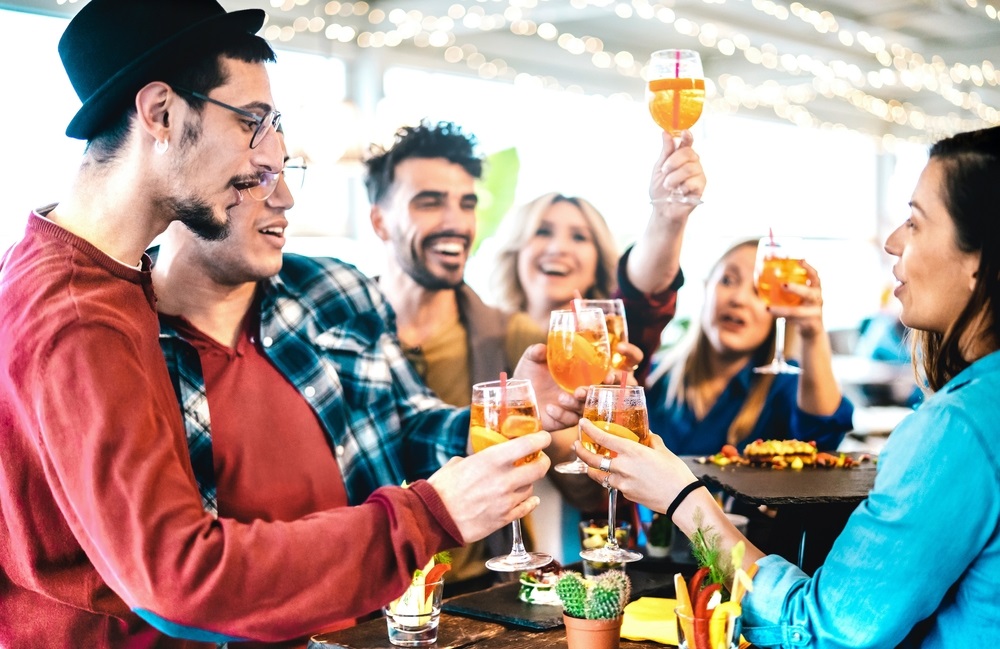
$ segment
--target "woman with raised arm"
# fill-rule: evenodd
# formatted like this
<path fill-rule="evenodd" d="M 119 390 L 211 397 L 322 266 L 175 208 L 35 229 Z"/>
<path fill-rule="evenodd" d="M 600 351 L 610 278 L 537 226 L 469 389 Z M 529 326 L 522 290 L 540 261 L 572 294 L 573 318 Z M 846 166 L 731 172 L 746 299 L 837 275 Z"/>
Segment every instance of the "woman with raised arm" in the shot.
<path fill-rule="evenodd" d="M 811 578 L 789 562 L 748 545 L 743 567 L 758 564 L 753 591 L 743 599 L 743 635 L 761 647 L 1000 647 L 1000 527 L 1000 428 L 1000 352 L 1000 182 L 1000 127 L 956 135 L 935 144 L 912 197 L 910 217 L 888 237 L 884 249 L 897 260 L 893 268 L 903 323 L 914 330 L 915 367 L 930 394 L 924 404 L 896 427 L 882 451 L 874 488 L 852 515 L 823 564 Z M 684 533 L 691 537 L 699 520 L 720 534 L 723 553 L 743 539 L 684 463 L 653 436 L 651 448 L 616 438 L 584 422 L 585 431 L 598 443 L 618 453 L 607 473 L 591 468 L 590 477 L 621 490 L 628 498 L 669 514 Z M 602 457 L 577 448 L 589 466 L 598 467 Z"/>

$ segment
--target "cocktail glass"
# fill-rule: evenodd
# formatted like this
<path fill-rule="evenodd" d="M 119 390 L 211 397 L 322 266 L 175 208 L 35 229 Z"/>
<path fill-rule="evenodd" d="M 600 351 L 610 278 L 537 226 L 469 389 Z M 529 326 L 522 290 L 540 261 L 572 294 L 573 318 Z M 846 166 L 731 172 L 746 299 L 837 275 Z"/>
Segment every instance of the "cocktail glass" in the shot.
<path fill-rule="evenodd" d="M 653 53 L 647 67 L 646 82 L 646 94 L 649 110 L 654 121 L 673 136 L 675 145 L 679 145 L 682 132 L 692 127 L 701 116 L 705 97 L 705 83 L 700 56 L 697 51 L 680 49 L 664 49 Z M 703 203 L 696 197 L 687 195 L 679 188 L 675 188 L 664 200 L 695 205 Z"/>
<path fill-rule="evenodd" d="M 614 435 L 640 443 L 649 436 L 648 417 L 643 388 L 639 386 L 626 386 L 594 385 L 589 388 L 583 411 L 583 418 L 590 420 L 599 428 Z M 603 547 L 581 551 L 580 555 L 584 560 L 606 563 L 625 563 L 641 559 L 643 554 L 620 547 L 614 534 L 609 534 Z M 609 486 L 608 523 L 610 529 L 616 529 L 616 507 L 618 490 Z M 613 458 L 613 452 L 597 444 L 581 432 L 583 445 L 589 450 L 597 454 Z"/>
<path fill-rule="evenodd" d="M 611 357 L 610 364 L 613 368 L 624 371 L 626 360 L 616 349 L 619 342 L 627 342 L 628 338 L 624 302 L 620 299 L 575 299 L 574 302 L 577 312 L 589 309 L 600 309 L 604 315 Z M 589 466 L 577 457 L 573 461 L 559 463 L 553 467 L 555 471 L 566 474 L 585 474 Z"/>
<path fill-rule="evenodd" d="M 759 240 L 754 271 L 754 277 L 758 295 L 767 306 L 799 306 L 802 302 L 802 297 L 782 287 L 788 284 L 807 285 L 807 272 L 802 263 L 801 240 L 787 237 L 779 238 L 767 237 Z M 775 322 L 775 350 L 773 360 L 766 365 L 754 368 L 754 372 L 768 374 L 799 374 L 802 370 L 786 362 L 784 353 L 785 341 L 785 317 L 776 317 Z"/>
<path fill-rule="evenodd" d="M 473 386 L 470 414 L 470 436 L 474 453 L 490 446 L 541 430 L 536 397 L 530 381 L 521 379 L 512 379 L 480 383 Z M 490 570 L 506 572 L 517 572 L 539 568 L 551 562 L 553 557 L 545 553 L 529 552 L 524 547 L 520 521 L 515 519 L 512 524 L 513 534 L 512 550 L 509 554 L 492 558 L 485 563 Z M 536 453 L 518 460 L 517 464 L 533 461 L 540 456 Z"/>

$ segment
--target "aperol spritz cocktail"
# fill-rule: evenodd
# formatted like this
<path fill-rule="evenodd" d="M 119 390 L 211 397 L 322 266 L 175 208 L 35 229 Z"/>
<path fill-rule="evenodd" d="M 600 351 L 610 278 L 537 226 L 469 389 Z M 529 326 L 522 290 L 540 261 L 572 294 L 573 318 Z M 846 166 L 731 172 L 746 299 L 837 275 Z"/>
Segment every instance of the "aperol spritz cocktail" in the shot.
<path fill-rule="evenodd" d="M 649 436 L 648 417 L 644 392 L 641 386 L 622 386 L 596 385 L 589 388 L 583 411 L 583 417 L 591 421 L 599 428 L 614 435 L 640 443 L 644 442 Z M 607 563 L 625 563 L 642 559 L 641 553 L 621 548 L 613 535 L 609 535 L 604 547 L 582 551 L 580 555 L 584 560 Z M 608 517 L 609 529 L 615 529 L 617 490 L 609 487 Z M 597 444 L 581 432 L 581 441 L 589 450 L 607 457 L 615 457 L 613 452 Z"/>
<path fill-rule="evenodd" d="M 795 293 L 783 288 L 783 285 L 792 284 L 807 285 L 807 272 L 802 263 L 803 259 L 775 257 L 768 257 L 762 260 L 756 283 L 759 297 L 769 306 L 798 306 L 802 304 L 802 297 Z"/>
<path fill-rule="evenodd" d="M 654 52 L 651 56 L 647 73 L 647 103 L 653 120 L 662 128 L 678 138 L 682 131 L 689 129 L 697 122 L 702 113 L 705 97 L 705 84 L 700 55 L 693 50 L 667 49 Z"/>
<path fill-rule="evenodd" d="M 470 440 L 475 453 L 497 444 L 542 430 L 535 394 L 530 381 L 522 379 L 507 379 L 504 373 L 500 381 L 478 383 L 473 386 L 470 414 Z M 523 542 L 520 521 L 515 519 L 512 524 L 513 534 L 512 550 L 509 554 L 492 558 L 485 563 L 490 570 L 508 572 L 517 572 L 539 568 L 551 562 L 553 558 L 548 554 L 526 551 Z M 517 460 L 516 465 L 535 460 L 539 453 Z"/>
<path fill-rule="evenodd" d="M 571 393 L 578 387 L 597 384 L 604 380 L 609 370 L 611 362 L 611 352 L 605 316 L 601 309 L 584 309 L 575 310 L 556 310 L 551 313 L 547 345 L 547 364 L 552 377 L 561 388 Z"/>
<path fill-rule="evenodd" d="M 754 275 L 758 296 L 769 306 L 799 306 L 802 302 L 802 297 L 782 287 L 785 285 L 808 285 L 807 271 L 803 265 L 802 245 L 799 239 L 785 237 L 779 238 L 769 236 L 759 240 L 755 262 Z M 754 372 L 766 374 L 799 374 L 802 370 L 786 362 L 784 354 L 785 334 L 785 317 L 776 317 L 775 322 L 775 353 L 771 362 L 766 365 L 754 368 Z"/>
<path fill-rule="evenodd" d="M 598 308 L 604 312 L 611 354 L 611 367 L 617 370 L 626 370 L 627 359 L 617 350 L 619 343 L 628 342 L 628 334 L 624 303 L 622 299 L 577 299 L 573 301 L 577 308 Z"/>
<path fill-rule="evenodd" d="M 653 120 L 673 137 L 675 146 L 680 146 L 682 132 L 691 128 L 701 116 L 705 99 L 705 81 L 700 56 L 697 51 L 680 49 L 666 49 L 657 51 L 652 54 L 646 70 L 646 95 L 648 107 Z M 663 200 L 693 205 L 702 204 L 701 200 L 695 196 L 688 196 L 680 188 L 676 188 Z"/>

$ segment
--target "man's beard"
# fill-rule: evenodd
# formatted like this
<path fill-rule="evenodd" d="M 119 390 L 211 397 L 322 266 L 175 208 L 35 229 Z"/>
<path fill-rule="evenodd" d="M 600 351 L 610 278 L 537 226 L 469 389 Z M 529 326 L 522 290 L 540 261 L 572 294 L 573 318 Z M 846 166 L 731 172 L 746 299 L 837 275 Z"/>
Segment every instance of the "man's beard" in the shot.
<path fill-rule="evenodd" d="M 231 229 L 228 217 L 222 222 L 217 221 L 211 207 L 206 203 L 197 199 L 169 199 L 170 207 L 180 221 L 196 235 L 204 240 L 217 241 L 227 238 Z"/>
<path fill-rule="evenodd" d="M 407 255 L 397 253 L 397 260 L 403 271 L 421 287 L 433 291 L 455 289 L 463 283 L 463 276 L 460 272 L 458 279 L 454 281 L 436 276 L 429 271 L 419 253 L 416 242 L 408 246 L 402 241 L 397 238 L 396 243 L 396 251 L 406 251 Z"/>
<path fill-rule="evenodd" d="M 180 199 L 171 197 L 167 199 L 167 207 L 176 215 L 176 219 L 182 222 L 195 234 L 204 240 L 213 241 L 225 239 L 229 235 L 230 229 L 228 214 L 223 222 L 217 221 L 211 206 L 204 201 L 196 198 L 186 198 Z M 202 132 L 200 121 L 194 122 L 186 122 L 178 145 L 180 149 L 185 150 L 192 148 L 200 139 Z M 231 184 L 236 184 L 234 179 Z"/>

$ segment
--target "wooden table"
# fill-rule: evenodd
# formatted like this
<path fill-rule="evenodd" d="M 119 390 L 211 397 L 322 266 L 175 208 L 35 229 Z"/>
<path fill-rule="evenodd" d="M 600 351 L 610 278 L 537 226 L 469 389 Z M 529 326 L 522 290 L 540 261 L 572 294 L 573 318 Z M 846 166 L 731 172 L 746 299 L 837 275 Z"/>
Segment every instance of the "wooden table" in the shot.
<path fill-rule="evenodd" d="M 786 469 L 782 470 L 740 465 L 719 466 L 709 463 L 702 464 L 693 457 L 683 459 L 691 470 L 711 487 L 715 487 L 751 506 L 763 505 L 778 510 L 773 530 L 763 551 L 778 554 L 794 562 L 810 574 L 820 565 L 852 512 L 867 496 L 874 484 L 876 469 L 875 461 L 868 461 L 850 469 L 810 467 L 799 470 Z"/>
<path fill-rule="evenodd" d="M 454 649 L 470 647 L 477 649 L 554 649 L 566 647 L 565 630 L 561 622 L 561 608 L 549 606 L 531 606 L 517 601 L 517 583 L 508 583 L 475 593 L 459 596 L 446 601 L 440 620 L 438 642 L 433 646 L 437 649 Z M 310 649 L 395 649 L 388 640 L 386 622 L 382 617 L 350 628 L 316 637 L 317 642 L 310 643 Z M 633 599 L 643 596 L 673 597 L 672 575 L 677 571 L 690 574 L 691 566 L 676 566 L 667 561 L 644 561 L 631 565 L 627 570 L 633 582 Z M 620 649 L 649 649 L 666 646 L 651 641 L 639 642 L 622 639 Z M 461 615 L 453 610 L 466 611 Z"/>

